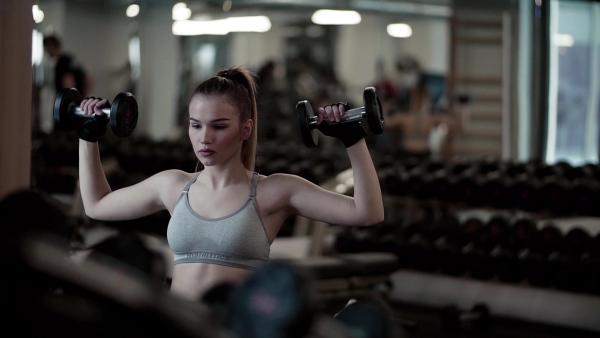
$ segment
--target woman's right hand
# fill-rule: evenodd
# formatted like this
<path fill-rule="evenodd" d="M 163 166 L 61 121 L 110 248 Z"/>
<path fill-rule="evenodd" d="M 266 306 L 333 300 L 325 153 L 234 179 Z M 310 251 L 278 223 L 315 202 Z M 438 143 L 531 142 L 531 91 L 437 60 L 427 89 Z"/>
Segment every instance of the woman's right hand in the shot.
<path fill-rule="evenodd" d="M 346 112 L 351 109 L 347 102 L 341 102 L 317 108 L 317 112 L 319 129 L 324 135 L 334 137 L 342 141 L 345 147 L 348 148 L 367 136 L 366 132 L 359 122 L 354 122 L 334 124 L 330 124 L 327 122 L 340 122 L 343 118 Z"/>
<path fill-rule="evenodd" d="M 85 115 L 95 115 L 92 117 L 88 117 L 82 118 L 78 130 L 78 136 L 79 138 L 88 142 L 97 142 L 99 138 L 105 134 L 109 119 L 106 118 L 105 113 L 101 110 L 104 108 L 110 108 L 110 103 L 105 99 L 93 97 L 88 97 L 83 99 L 80 105 L 81 112 Z"/>
<path fill-rule="evenodd" d="M 87 97 L 82 100 L 80 104 L 80 108 L 83 114 L 88 115 L 95 114 L 99 115 L 103 114 L 102 109 L 105 108 L 110 108 L 111 106 L 107 99 L 103 99 L 99 97 Z"/>

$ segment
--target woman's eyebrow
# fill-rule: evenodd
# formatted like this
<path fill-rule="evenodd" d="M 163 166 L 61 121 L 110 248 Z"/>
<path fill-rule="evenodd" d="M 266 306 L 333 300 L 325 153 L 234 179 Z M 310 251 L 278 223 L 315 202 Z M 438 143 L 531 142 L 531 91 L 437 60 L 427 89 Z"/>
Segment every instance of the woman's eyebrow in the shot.
<path fill-rule="evenodd" d="M 213 123 L 216 122 L 229 121 L 232 119 L 228 118 L 219 118 L 209 121 Z M 188 119 L 191 121 L 197 122 L 201 122 L 199 120 L 191 117 Z"/>

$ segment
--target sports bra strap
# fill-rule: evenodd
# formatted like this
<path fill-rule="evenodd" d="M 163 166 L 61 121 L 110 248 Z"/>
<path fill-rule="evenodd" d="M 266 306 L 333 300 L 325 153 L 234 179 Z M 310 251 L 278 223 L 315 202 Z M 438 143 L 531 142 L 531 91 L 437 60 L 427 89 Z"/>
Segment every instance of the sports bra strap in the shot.
<path fill-rule="evenodd" d="M 191 186 L 197 179 L 199 174 L 197 175 L 191 180 L 190 181 L 185 187 L 182 192 L 182 194 L 187 194 Z"/>
<path fill-rule="evenodd" d="M 252 198 L 256 196 L 256 190 L 258 178 L 258 172 L 254 172 L 253 175 L 251 183 L 250 197 Z"/>

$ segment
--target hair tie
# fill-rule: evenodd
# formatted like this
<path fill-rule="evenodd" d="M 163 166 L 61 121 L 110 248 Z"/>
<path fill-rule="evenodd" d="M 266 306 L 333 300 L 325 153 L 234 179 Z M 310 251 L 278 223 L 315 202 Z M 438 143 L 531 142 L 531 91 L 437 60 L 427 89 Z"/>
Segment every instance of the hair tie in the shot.
<path fill-rule="evenodd" d="M 230 73 L 229 75 L 228 71 L 224 71 L 221 76 L 225 78 L 229 78 L 229 77 Z"/>

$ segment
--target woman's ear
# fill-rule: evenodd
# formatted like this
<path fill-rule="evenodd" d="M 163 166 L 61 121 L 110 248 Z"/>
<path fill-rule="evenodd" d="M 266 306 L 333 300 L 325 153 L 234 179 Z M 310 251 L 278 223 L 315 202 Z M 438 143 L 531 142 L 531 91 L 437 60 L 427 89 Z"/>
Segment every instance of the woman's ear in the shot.
<path fill-rule="evenodd" d="M 242 124 L 241 129 L 241 136 L 240 136 L 242 141 L 247 140 L 250 136 L 252 131 L 253 125 L 253 120 L 249 119 Z"/>

